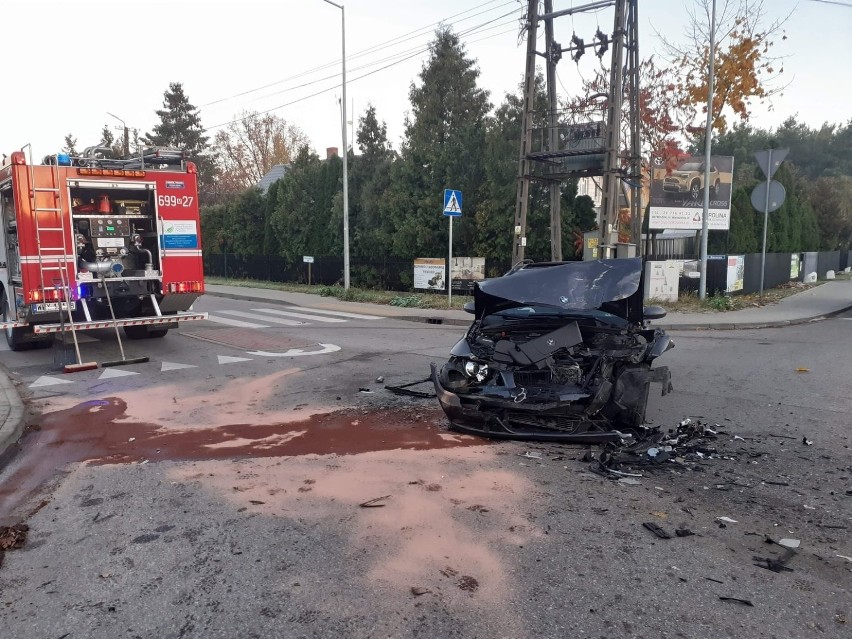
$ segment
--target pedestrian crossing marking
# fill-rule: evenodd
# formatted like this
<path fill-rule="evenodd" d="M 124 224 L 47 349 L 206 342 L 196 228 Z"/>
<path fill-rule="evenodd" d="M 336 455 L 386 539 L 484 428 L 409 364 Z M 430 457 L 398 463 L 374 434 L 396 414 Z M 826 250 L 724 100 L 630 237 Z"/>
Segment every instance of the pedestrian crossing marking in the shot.
<path fill-rule="evenodd" d="M 359 314 L 350 312 L 336 311 L 321 309 L 315 309 L 306 307 L 290 306 L 285 307 L 290 310 L 313 313 L 358 319 L 373 320 L 383 319 L 383 317 L 374 315 Z"/>
<path fill-rule="evenodd" d="M 29 388 L 34 388 L 65 384 L 72 384 L 74 381 L 65 379 L 48 376 L 39 376 L 33 383 L 29 385 Z"/>
<path fill-rule="evenodd" d="M 183 364 L 179 363 L 167 362 L 163 361 L 161 365 L 161 372 L 191 368 L 197 367 L 195 365 Z"/>
<path fill-rule="evenodd" d="M 222 310 L 217 312 L 238 317 L 242 317 L 252 319 L 260 319 L 261 321 L 290 326 L 302 326 L 306 323 L 300 321 L 281 318 L 267 317 L 259 318 L 256 314 L 235 310 Z"/>
<path fill-rule="evenodd" d="M 207 321 L 243 328 L 254 328 L 259 329 L 266 328 L 270 328 L 270 326 L 266 325 L 249 322 L 233 319 L 223 317 L 219 317 L 215 315 L 208 314 Z"/>
<path fill-rule="evenodd" d="M 107 368 L 98 378 L 99 380 L 131 376 L 140 374 L 137 372 L 124 370 L 113 368 Z"/>
<path fill-rule="evenodd" d="M 267 313 L 310 320 L 321 322 L 332 323 L 346 322 L 346 319 L 331 317 L 323 317 L 285 311 L 274 309 L 269 309 L 266 308 L 262 309 L 252 309 L 253 312 Z M 270 319 L 267 321 L 276 321 L 271 319 Z"/>

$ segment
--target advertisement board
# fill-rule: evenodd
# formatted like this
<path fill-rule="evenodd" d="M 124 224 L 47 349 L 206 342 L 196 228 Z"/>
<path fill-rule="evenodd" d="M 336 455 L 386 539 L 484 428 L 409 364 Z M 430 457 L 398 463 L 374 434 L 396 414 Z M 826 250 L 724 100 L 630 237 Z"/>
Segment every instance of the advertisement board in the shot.
<path fill-rule="evenodd" d="M 445 258 L 416 258 L 414 261 L 414 289 L 439 290 L 445 290 Z"/>
<path fill-rule="evenodd" d="M 704 197 L 705 163 L 703 157 L 688 157 L 680 161 L 674 169 L 669 168 L 661 158 L 652 158 L 649 229 L 701 230 Z M 710 189 L 710 198 L 708 214 L 708 229 L 713 230 L 729 230 L 733 171 L 733 156 L 712 156 L 709 181 Z"/>
<path fill-rule="evenodd" d="M 726 286 L 726 292 L 728 293 L 742 290 L 744 283 L 745 255 L 739 255 L 731 256 L 729 255 L 727 259 Z"/>
<path fill-rule="evenodd" d="M 459 291 L 465 293 L 472 293 L 474 282 L 485 280 L 485 258 L 479 257 L 453 257 L 450 269 L 451 273 L 450 275 L 453 291 Z"/>

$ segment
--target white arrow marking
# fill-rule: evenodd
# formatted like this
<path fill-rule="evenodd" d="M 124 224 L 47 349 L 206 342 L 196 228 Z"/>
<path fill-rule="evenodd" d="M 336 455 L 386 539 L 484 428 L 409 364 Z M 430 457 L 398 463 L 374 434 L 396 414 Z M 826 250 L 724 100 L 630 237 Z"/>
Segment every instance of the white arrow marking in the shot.
<path fill-rule="evenodd" d="M 218 362 L 220 365 L 225 364 L 236 363 L 240 362 L 251 361 L 251 358 L 247 358 L 227 356 L 218 355 Z"/>
<path fill-rule="evenodd" d="M 108 368 L 99 376 L 98 380 L 113 378 L 123 377 L 135 375 L 138 375 L 139 373 L 131 371 L 121 370 L 112 368 Z"/>
<path fill-rule="evenodd" d="M 73 381 L 64 379 L 47 376 L 41 376 L 34 381 L 29 387 L 30 388 L 44 387 L 47 386 L 63 384 L 70 384 L 74 383 Z"/>
<path fill-rule="evenodd" d="M 326 344 L 320 343 L 319 345 L 323 349 L 314 351 L 306 351 L 302 349 L 291 349 L 285 352 L 269 352 L 261 351 L 247 352 L 250 354 L 267 357 L 289 357 L 326 354 L 336 352 L 341 350 L 341 347 L 331 344 Z"/>
<path fill-rule="evenodd" d="M 194 365 L 167 362 L 163 361 L 161 367 L 161 372 L 183 369 L 192 368 L 197 367 Z"/>

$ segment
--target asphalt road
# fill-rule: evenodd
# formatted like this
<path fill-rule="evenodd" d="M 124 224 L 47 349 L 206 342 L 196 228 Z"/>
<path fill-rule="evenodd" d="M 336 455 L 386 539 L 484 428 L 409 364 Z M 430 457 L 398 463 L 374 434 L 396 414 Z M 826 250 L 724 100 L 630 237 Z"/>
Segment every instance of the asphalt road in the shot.
<path fill-rule="evenodd" d="M 434 400 L 402 399 L 381 386 L 425 378 L 429 361 L 442 359 L 463 329 L 381 319 L 347 318 L 337 323 L 270 313 L 251 303 L 205 298 L 196 306 L 219 319 L 158 340 L 127 343 L 129 355 L 148 354 L 150 363 L 111 369 L 139 374 L 115 377 L 100 370 L 74 374 L 71 384 L 56 384 L 51 352 L 0 353 L 36 410 L 24 448 L 0 474 L 0 517 L 8 523 L 23 517 L 31 527 L 26 547 L 6 552 L 0 572 L 0 608 L 9 637 L 31 638 L 126 637 L 771 637 L 849 637 L 852 603 L 852 494 L 848 376 L 852 316 L 784 329 L 674 333 L 678 347 L 666 354 L 676 393 L 652 400 L 648 417 L 666 428 L 689 416 L 720 425 L 719 456 L 687 472 L 645 474 L 638 485 L 624 485 L 588 472 L 581 448 L 488 442 L 447 432 Z M 763 539 L 800 538 L 800 550 L 779 574 L 755 566 L 754 556 L 776 557 L 781 549 Z M 115 359 L 116 345 L 106 331 L 85 345 L 84 358 Z M 696 536 L 659 540 L 641 525 L 688 526 Z M 296 326 L 274 323 L 272 317 L 307 322 Z M 720 528 L 720 515 L 737 521 Z"/>

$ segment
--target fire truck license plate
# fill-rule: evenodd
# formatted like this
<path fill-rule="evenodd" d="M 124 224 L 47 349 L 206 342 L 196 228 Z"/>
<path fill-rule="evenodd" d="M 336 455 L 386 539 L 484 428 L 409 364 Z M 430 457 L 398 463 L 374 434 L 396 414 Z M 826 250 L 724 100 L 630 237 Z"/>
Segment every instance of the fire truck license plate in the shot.
<path fill-rule="evenodd" d="M 40 303 L 34 304 L 34 312 L 54 312 L 60 310 L 60 303 L 56 302 L 49 303 Z M 68 310 L 68 302 L 61 302 L 61 310 Z M 76 302 L 72 301 L 70 305 L 72 311 L 76 309 Z"/>

